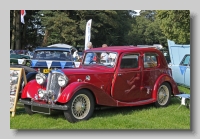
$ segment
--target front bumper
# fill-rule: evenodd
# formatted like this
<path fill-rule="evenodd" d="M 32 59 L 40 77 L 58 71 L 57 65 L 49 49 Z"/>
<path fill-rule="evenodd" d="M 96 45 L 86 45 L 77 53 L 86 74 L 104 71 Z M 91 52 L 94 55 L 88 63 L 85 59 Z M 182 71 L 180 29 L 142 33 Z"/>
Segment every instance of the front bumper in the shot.
<path fill-rule="evenodd" d="M 67 105 L 63 105 L 51 104 L 42 104 L 27 100 L 21 99 L 19 99 L 19 103 L 20 102 L 27 105 L 35 106 L 45 108 L 55 109 L 60 110 L 68 110 L 68 106 Z"/>

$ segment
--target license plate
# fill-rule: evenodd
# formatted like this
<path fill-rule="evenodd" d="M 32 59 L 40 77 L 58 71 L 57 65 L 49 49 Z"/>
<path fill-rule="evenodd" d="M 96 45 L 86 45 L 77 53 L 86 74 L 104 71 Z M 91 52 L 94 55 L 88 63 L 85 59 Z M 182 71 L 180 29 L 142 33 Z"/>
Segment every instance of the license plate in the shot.
<path fill-rule="evenodd" d="M 43 69 L 43 73 L 49 73 L 51 70 L 52 69 Z"/>
<path fill-rule="evenodd" d="M 46 108 L 35 106 L 31 106 L 31 111 L 34 112 L 45 114 L 49 114 L 50 116 L 51 112 L 51 109 L 50 108 Z"/>

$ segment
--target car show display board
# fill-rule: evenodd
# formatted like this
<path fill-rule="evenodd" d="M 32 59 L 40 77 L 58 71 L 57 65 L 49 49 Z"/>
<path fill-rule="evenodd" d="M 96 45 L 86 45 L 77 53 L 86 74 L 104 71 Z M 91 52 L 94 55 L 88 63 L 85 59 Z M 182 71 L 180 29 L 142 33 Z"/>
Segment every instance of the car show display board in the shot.
<path fill-rule="evenodd" d="M 24 82 L 24 86 L 27 82 L 25 72 L 23 68 L 10 68 L 10 112 L 12 112 L 12 117 L 16 116 L 15 115 L 16 110 L 16 106 L 18 99 L 19 92 L 20 88 L 20 85 L 22 81 L 23 78 Z"/>

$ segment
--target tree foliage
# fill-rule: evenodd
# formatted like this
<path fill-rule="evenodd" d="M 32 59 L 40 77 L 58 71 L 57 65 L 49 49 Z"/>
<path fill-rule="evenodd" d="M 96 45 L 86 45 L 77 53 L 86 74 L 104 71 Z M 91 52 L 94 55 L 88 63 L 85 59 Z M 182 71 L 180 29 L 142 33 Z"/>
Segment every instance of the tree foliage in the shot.
<path fill-rule="evenodd" d="M 173 40 L 177 43 L 190 43 L 190 17 L 188 10 L 159 11 L 161 10 L 142 10 L 139 16 L 133 16 L 135 11 L 127 10 L 26 10 L 25 20 L 25 24 L 20 23 L 20 10 L 12 10 L 10 13 L 10 32 L 11 44 L 10 48 L 15 49 L 24 49 L 27 45 L 40 46 L 45 46 L 56 43 L 64 43 L 75 46 L 84 46 L 85 40 L 85 32 L 86 24 L 89 19 L 92 19 L 91 34 L 91 40 L 94 46 L 95 47 L 99 47 L 106 42 L 109 46 L 112 45 L 146 45 L 161 44 L 165 46 L 167 45 L 167 39 Z"/>
<path fill-rule="evenodd" d="M 46 33 L 45 34 L 48 39 L 47 40 L 46 45 L 60 42 L 75 45 L 79 45 L 84 44 L 86 22 L 90 19 L 92 19 L 91 41 L 92 41 L 94 45 L 98 46 L 104 43 L 106 43 L 114 45 L 120 45 L 124 44 L 125 37 L 127 33 L 130 28 L 129 23 L 130 25 L 130 22 L 123 19 L 128 19 L 131 17 L 128 12 L 129 11 L 119 11 L 109 10 L 97 11 L 90 10 L 86 11 L 41 11 L 41 22 L 42 24 L 45 28 Z"/>
<path fill-rule="evenodd" d="M 166 42 L 167 38 L 166 39 L 163 33 L 162 34 L 160 27 L 159 29 L 159 24 L 157 20 L 154 19 L 156 19 L 155 14 L 156 16 L 156 11 L 154 10 L 143 10 L 140 12 L 140 16 L 136 16 L 136 17 L 132 19 L 132 28 L 129 32 L 129 36 L 128 34 L 129 39 L 129 43 L 135 45 L 146 45 L 161 44 L 165 46 L 166 46 Z"/>
<path fill-rule="evenodd" d="M 190 11 L 188 10 L 158 10 L 157 12 L 156 10 L 157 15 L 156 17 L 158 21 L 159 19 L 160 25 L 160 27 L 163 33 L 168 39 L 173 40 L 177 43 L 184 44 L 189 44 L 190 42 Z"/>

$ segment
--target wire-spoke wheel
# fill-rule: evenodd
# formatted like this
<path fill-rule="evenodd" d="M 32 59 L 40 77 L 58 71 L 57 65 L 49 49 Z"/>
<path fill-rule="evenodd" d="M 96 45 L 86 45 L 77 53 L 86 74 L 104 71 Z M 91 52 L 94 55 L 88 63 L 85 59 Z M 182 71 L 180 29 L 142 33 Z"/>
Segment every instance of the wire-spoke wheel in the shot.
<path fill-rule="evenodd" d="M 168 106 L 169 102 L 170 104 L 171 96 L 171 88 L 168 83 L 165 83 L 161 84 L 161 85 L 158 90 L 157 95 L 157 101 L 155 103 L 156 106 L 159 107 L 164 107 Z"/>
<path fill-rule="evenodd" d="M 85 90 L 81 90 L 77 92 L 72 98 L 69 102 L 69 110 L 65 111 L 64 112 L 65 117 L 68 121 L 73 123 L 79 121 L 83 120 L 87 120 L 92 116 L 94 109 L 94 99 L 92 95 L 89 91 Z"/>
<path fill-rule="evenodd" d="M 79 94 L 79 95 L 75 97 L 72 103 L 72 108 L 71 106 L 73 116 L 78 119 L 82 119 L 86 117 L 89 112 L 90 108 L 90 102 L 89 97 L 84 94 Z"/>

